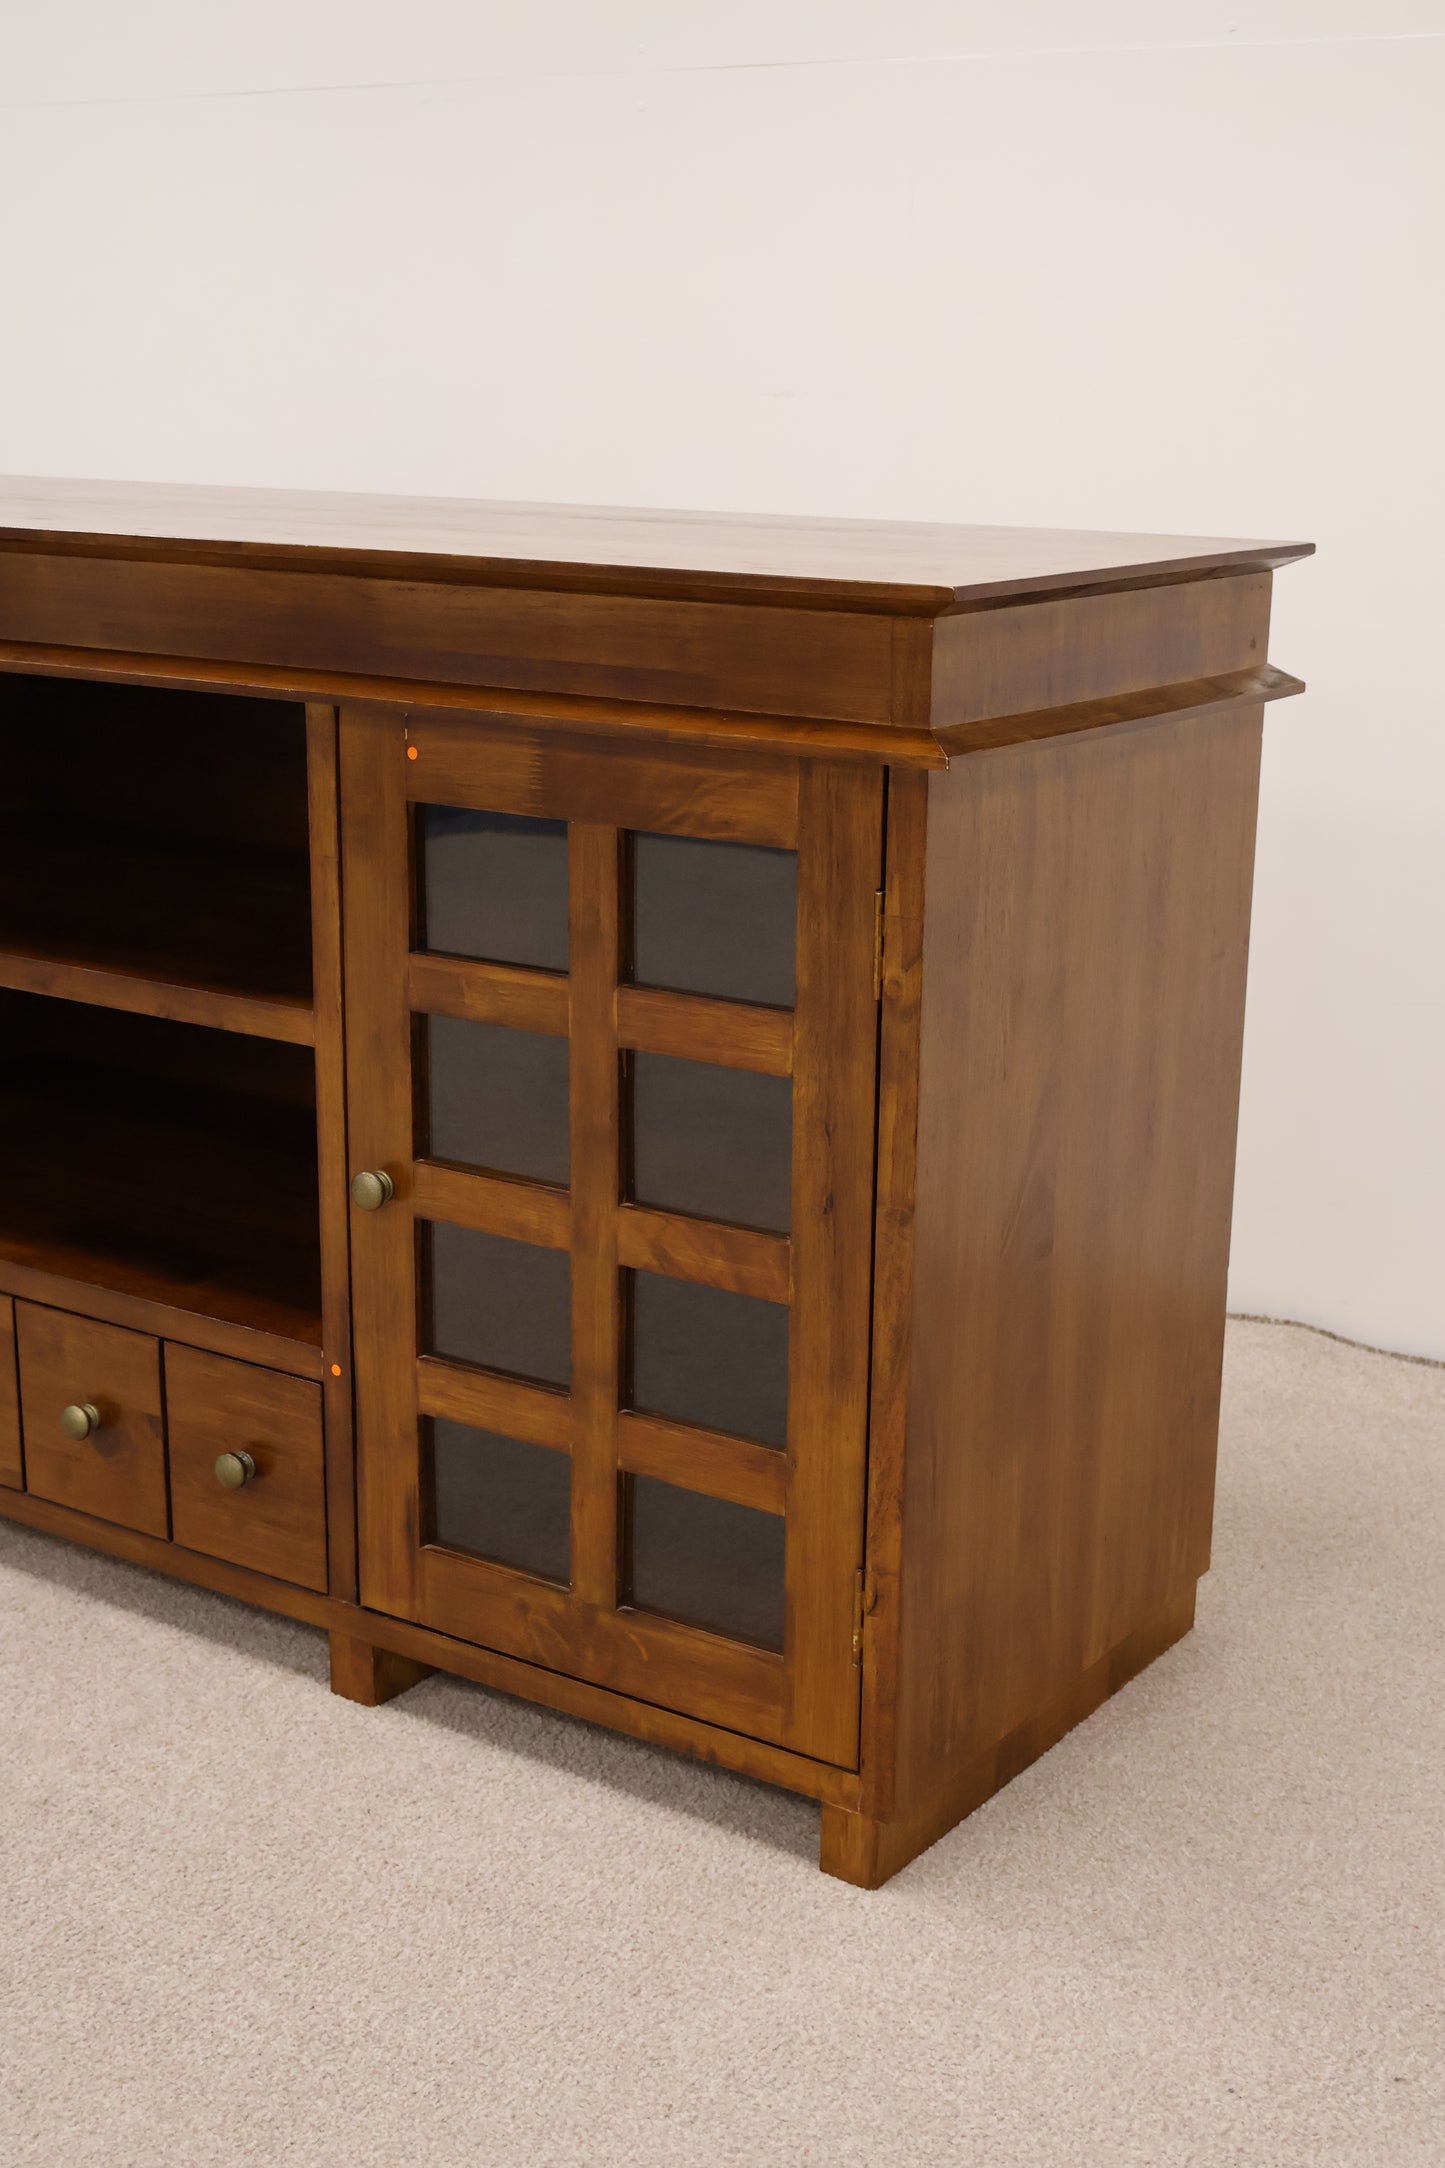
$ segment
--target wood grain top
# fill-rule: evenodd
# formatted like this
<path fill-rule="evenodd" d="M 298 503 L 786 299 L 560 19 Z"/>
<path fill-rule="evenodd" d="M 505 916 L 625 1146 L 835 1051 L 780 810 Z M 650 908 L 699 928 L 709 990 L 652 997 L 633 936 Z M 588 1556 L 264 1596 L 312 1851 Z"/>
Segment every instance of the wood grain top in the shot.
<path fill-rule="evenodd" d="M 38 539 L 68 554 L 162 557 L 196 562 L 285 563 L 303 557 L 320 569 L 399 572 L 425 569 L 433 578 L 610 592 L 788 599 L 930 613 L 1008 597 L 1149 584 L 1233 568 L 1270 568 L 1311 553 L 1313 544 L 1079 531 L 565 506 L 168 484 L 0 477 L 0 549 L 34 548 Z"/>

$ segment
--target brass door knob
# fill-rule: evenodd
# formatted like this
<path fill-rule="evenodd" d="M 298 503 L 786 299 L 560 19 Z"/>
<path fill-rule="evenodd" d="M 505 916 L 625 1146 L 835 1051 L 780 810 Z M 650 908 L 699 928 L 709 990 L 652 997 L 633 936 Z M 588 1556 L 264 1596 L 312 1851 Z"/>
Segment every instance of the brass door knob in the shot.
<path fill-rule="evenodd" d="M 222 1453 L 216 1460 L 214 1470 L 218 1483 L 227 1490 L 238 1490 L 255 1478 L 257 1470 L 254 1459 L 247 1451 Z"/>
<path fill-rule="evenodd" d="M 379 1209 L 394 1196 L 394 1182 L 385 1170 L 368 1170 L 357 1173 L 352 1180 L 350 1190 L 353 1201 L 361 1210 L 374 1211 Z"/>
<path fill-rule="evenodd" d="M 68 1405 L 61 1413 L 60 1424 L 65 1435 L 78 1442 L 86 1439 L 101 1426 L 101 1417 L 96 1405 L 89 1403 Z"/>

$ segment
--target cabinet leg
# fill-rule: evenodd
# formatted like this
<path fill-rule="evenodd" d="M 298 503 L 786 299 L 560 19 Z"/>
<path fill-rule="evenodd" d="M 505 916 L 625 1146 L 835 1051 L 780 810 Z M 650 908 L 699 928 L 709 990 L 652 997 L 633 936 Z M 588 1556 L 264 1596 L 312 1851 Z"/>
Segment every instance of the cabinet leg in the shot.
<path fill-rule="evenodd" d="M 989 1795 L 982 1789 L 977 1797 L 953 1798 L 942 1811 L 917 1820 L 884 1820 L 835 1806 L 823 1806 L 819 1862 L 821 1871 L 858 1888 L 876 1891 Z"/>
<path fill-rule="evenodd" d="M 879 1871 L 882 1824 L 872 1816 L 825 1804 L 822 1808 L 820 1867 L 823 1872 L 860 1888 L 875 1890 L 887 1876 Z"/>
<path fill-rule="evenodd" d="M 858 1887 L 875 1890 L 995 1794 L 1190 1630 L 1194 1619 L 1196 1586 L 1190 1581 L 1153 1616 L 1076 1679 L 1054 1701 L 981 1756 L 960 1769 L 940 1772 L 915 1809 L 887 1821 L 827 1804 L 822 1809 L 820 1864 L 822 1871 Z"/>
<path fill-rule="evenodd" d="M 877 1890 L 981 1804 L 1007 1780 L 997 1772 L 994 1756 L 989 1756 L 939 1805 L 919 1817 L 885 1820 L 839 1807 L 823 1806 L 819 1862 L 821 1871 L 861 1889 Z"/>
<path fill-rule="evenodd" d="M 332 1692 L 365 1706 L 380 1706 L 428 1677 L 434 1667 L 400 1656 L 344 1631 L 330 1633 L 330 1684 Z"/>

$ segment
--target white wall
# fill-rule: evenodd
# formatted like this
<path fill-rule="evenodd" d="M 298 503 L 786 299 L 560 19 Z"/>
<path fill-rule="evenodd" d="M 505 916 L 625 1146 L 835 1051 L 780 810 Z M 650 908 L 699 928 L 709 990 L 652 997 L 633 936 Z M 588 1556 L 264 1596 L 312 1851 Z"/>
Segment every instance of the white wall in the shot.
<path fill-rule="evenodd" d="M 6 0 L 0 11 L 0 470 L 1308 537 L 1321 557 L 1279 576 L 1273 654 L 1313 688 L 1269 719 L 1231 1299 L 1399 1348 L 1445 1356 L 1445 726 L 1436 645 L 1442 587 L 1445 0 L 1107 0 L 984 6 L 853 0 L 478 6 L 463 0 L 256 0 L 226 8 L 183 0 Z"/>

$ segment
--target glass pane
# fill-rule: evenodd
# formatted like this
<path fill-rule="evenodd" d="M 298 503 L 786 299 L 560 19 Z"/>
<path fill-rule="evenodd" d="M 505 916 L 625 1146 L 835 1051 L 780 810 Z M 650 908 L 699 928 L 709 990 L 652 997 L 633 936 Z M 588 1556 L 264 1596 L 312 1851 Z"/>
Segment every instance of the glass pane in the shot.
<path fill-rule="evenodd" d="M 440 1222 L 422 1222 L 422 1284 L 426 1352 L 565 1388 L 570 1382 L 570 1258 L 566 1251 L 552 1250 Z"/>
<path fill-rule="evenodd" d="M 637 1606 L 779 1650 L 783 1649 L 785 1610 L 785 1520 L 781 1517 L 688 1491 L 656 1479 L 632 1477 L 630 1600 Z"/>
<path fill-rule="evenodd" d="M 633 1198 L 643 1205 L 786 1233 L 790 1223 L 791 1157 L 791 1081 L 638 1051 L 632 1059 Z"/>
<path fill-rule="evenodd" d="M 795 985 L 796 854 L 775 849 L 640 833 L 634 837 L 633 975 L 636 983 L 782 1007 L 793 1006 Z"/>
<path fill-rule="evenodd" d="M 788 1385 L 788 1311 L 787 1306 L 639 1270 L 633 1273 L 632 1362 L 632 1405 L 638 1410 L 737 1435 L 780 1448 L 786 1444 Z"/>
<path fill-rule="evenodd" d="M 570 1458 L 565 1454 L 440 1417 L 431 1421 L 432 1530 L 435 1543 L 479 1555 L 559 1582 L 570 1578 Z"/>
<path fill-rule="evenodd" d="M 568 875 L 566 823 L 450 807 L 426 805 L 418 808 L 420 946 L 429 951 L 566 972 L 568 966 Z"/>
<path fill-rule="evenodd" d="M 568 1040 L 469 1020 L 434 1015 L 424 1020 L 427 1122 L 422 1150 L 427 1156 L 564 1186 L 569 1180 Z"/>

